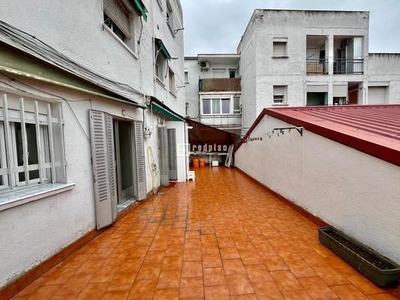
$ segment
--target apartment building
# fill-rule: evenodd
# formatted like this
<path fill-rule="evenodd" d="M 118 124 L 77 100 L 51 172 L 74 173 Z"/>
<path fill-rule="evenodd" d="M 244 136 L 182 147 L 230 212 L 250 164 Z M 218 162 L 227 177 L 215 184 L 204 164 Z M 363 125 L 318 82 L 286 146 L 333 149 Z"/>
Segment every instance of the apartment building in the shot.
<path fill-rule="evenodd" d="M 119 215 L 170 181 L 186 181 L 188 168 L 185 144 L 187 140 L 187 127 L 183 117 L 185 100 L 184 91 L 177 88 L 184 84 L 183 13 L 179 0 L 151 0 L 39 1 L 2 1 L 0 15 L 0 214 L 2 228 L 0 258 L 0 289 L 14 283 L 24 274 L 39 275 L 63 258 L 65 254 L 97 234 L 97 230 L 112 224 Z"/>
<path fill-rule="evenodd" d="M 369 12 L 361 11 L 313 11 L 260 9 L 254 11 L 240 42 L 237 51 L 240 55 L 240 75 L 242 83 L 242 100 L 243 133 L 249 128 L 263 108 L 275 106 L 300 106 L 362 104 L 387 104 L 400 102 L 400 71 L 400 54 L 368 54 L 369 38 Z"/>
<path fill-rule="evenodd" d="M 241 95 L 241 82 L 239 76 L 239 65 L 240 55 L 236 54 L 200 54 L 196 57 L 185 57 L 185 84 L 186 106 L 186 116 L 207 125 L 233 133 L 241 133 L 241 105 L 240 101 Z"/>
<path fill-rule="evenodd" d="M 187 114 L 203 123 L 220 128 L 241 126 L 241 133 L 244 134 L 265 107 L 292 106 L 306 106 L 364 104 L 391 104 L 400 103 L 400 54 L 369 53 L 369 11 L 317 11 L 257 9 L 252 16 L 238 46 L 236 54 L 201 54 L 196 57 L 185 58 L 186 79 L 190 79 L 186 86 L 186 96 Z M 197 84 L 210 80 L 215 83 L 219 77 L 232 77 L 234 72 L 240 84 L 240 90 L 225 91 L 221 85 L 209 92 L 209 85 Z M 208 109 L 212 102 L 209 98 L 222 99 L 219 94 L 227 93 L 231 98 L 232 114 L 222 113 L 222 108 Z"/>

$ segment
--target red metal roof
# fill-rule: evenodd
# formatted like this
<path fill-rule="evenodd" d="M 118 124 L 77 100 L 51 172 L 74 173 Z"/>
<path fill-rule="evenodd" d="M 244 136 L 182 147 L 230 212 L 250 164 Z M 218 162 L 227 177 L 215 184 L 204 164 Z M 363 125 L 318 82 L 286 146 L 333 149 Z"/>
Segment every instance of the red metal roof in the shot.
<path fill-rule="evenodd" d="M 245 136 L 250 136 L 251 132 L 266 114 L 296 126 L 302 126 L 307 130 L 379 158 L 400 166 L 400 105 L 351 105 L 347 106 L 289 107 L 264 109 Z"/>

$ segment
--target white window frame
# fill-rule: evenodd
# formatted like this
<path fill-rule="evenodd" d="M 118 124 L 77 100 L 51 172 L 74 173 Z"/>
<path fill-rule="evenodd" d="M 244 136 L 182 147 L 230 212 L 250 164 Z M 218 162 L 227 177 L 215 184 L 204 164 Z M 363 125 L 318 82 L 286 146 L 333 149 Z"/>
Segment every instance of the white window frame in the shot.
<path fill-rule="evenodd" d="M 166 21 L 168 26 L 172 33 L 174 32 L 174 12 L 172 8 L 172 6 L 169 0 L 167 0 L 166 5 Z"/>
<path fill-rule="evenodd" d="M 117 0 L 108 0 L 114 2 L 115 12 L 113 12 L 113 8 L 111 8 L 106 4 L 106 0 L 103 0 L 103 29 L 108 32 L 112 35 L 129 51 L 135 56 L 136 48 L 136 43 L 134 25 L 134 19 L 135 15 L 133 9 L 129 7 L 121 1 Z M 127 20 L 127 24 L 124 24 L 121 18 L 118 17 L 118 10 L 122 11 L 126 14 Z M 122 37 L 118 34 L 121 33 Z"/>
<path fill-rule="evenodd" d="M 184 72 L 185 84 L 189 84 L 189 74 L 188 70 L 185 70 Z"/>
<path fill-rule="evenodd" d="M 287 103 L 287 86 L 285 85 L 274 85 L 273 88 L 273 105 L 278 105 L 276 106 L 282 105 L 286 105 Z"/>
<path fill-rule="evenodd" d="M 55 143 L 53 135 L 58 134 L 62 140 L 62 132 L 56 132 L 55 126 L 62 130 L 62 118 L 52 116 L 52 104 L 42 101 L 19 98 L 18 109 L 16 99 L 9 100 L 6 94 L 2 94 L 0 104 L 0 156 L 1 166 L 0 171 L 3 181 L 2 189 L 13 190 L 19 187 L 40 184 L 57 182 L 56 167 L 65 167 L 64 148 L 63 140 L 59 143 Z M 37 150 L 37 163 L 33 164 L 29 164 L 28 139 L 26 128 L 29 125 L 35 127 L 35 135 Z M 22 157 L 19 158 L 24 162 L 22 166 L 18 166 L 18 161 L 16 127 L 18 123 L 21 127 L 21 139 L 19 142 L 22 148 Z M 30 171 L 39 171 L 39 177 L 30 179 Z M 61 161 L 55 161 L 56 152 L 62 155 Z M 20 180 L 19 173 L 25 173 L 25 180 Z M 27 109 L 28 105 L 32 109 Z M 59 112 L 61 116 L 61 106 Z M 6 181 L 7 186 L 3 185 Z"/>
<path fill-rule="evenodd" d="M 241 114 L 241 107 L 240 100 L 240 96 L 233 96 L 233 113 L 236 114 Z M 235 104 L 239 104 L 238 105 L 236 109 Z M 235 99 L 237 99 L 237 103 L 234 102 L 236 102 Z"/>
<path fill-rule="evenodd" d="M 233 101 L 232 97 L 225 97 L 221 96 L 219 97 L 215 96 L 213 97 L 206 97 L 202 98 L 202 100 L 201 111 L 202 115 L 228 115 L 233 113 Z M 225 113 L 222 112 L 222 107 L 223 109 L 222 102 L 224 100 L 229 100 L 229 112 Z M 206 101 L 210 101 L 210 113 L 204 113 L 204 102 Z M 213 103 L 218 101 L 218 109 L 216 110 L 215 111 Z"/>
<path fill-rule="evenodd" d="M 288 58 L 288 38 L 286 37 L 274 37 L 273 40 L 273 58 Z M 281 48 L 283 48 L 283 51 L 281 51 Z"/>
<path fill-rule="evenodd" d="M 169 91 L 175 98 L 176 96 L 176 87 L 175 78 L 175 74 L 171 69 L 170 67 L 169 70 Z"/>
<path fill-rule="evenodd" d="M 6 189 L 8 189 L 8 183 L 7 168 L 6 151 L 4 133 L 4 125 L 2 121 L 0 121 L 0 180 L 0 191 Z"/>
<path fill-rule="evenodd" d="M 157 80 L 164 85 L 165 81 L 165 78 L 164 71 L 166 67 L 167 60 L 161 52 L 159 47 L 156 44 L 155 46 L 155 75 Z"/>

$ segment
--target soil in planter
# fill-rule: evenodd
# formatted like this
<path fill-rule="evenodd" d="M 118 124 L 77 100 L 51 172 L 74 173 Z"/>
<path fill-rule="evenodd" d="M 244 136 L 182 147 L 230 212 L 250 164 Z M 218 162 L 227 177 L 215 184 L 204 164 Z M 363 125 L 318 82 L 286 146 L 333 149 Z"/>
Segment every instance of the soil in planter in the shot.
<path fill-rule="evenodd" d="M 337 234 L 334 231 L 330 230 L 325 232 L 331 236 L 340 243 L 360 256 L 378 268 L 383 270 L 392 269 L 395 267 L 381 260 L 372 254 L 364 250 L 356 245 L 345 238 Z"/>

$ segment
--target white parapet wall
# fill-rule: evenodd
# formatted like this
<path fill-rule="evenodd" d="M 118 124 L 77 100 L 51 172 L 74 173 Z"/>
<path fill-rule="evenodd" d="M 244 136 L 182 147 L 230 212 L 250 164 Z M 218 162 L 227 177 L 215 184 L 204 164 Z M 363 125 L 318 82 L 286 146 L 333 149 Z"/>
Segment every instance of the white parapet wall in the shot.
<path fill-rule="evenodd" d="M 237 167 L 253 178 L 309 212 L 353 237 L 394 261 L 400 264 L 400 235 L 398 234 L 400 226 L 400 167 L 308 131 L 304 129 L 302 137 L 296 130 L 287 131 L 282 135 L 275 134 L 268 137 L 273 128 L 294 126 L 270 116 L 265 116 L 251 133 L 251 138 L 257 138 L 241 145 L 235 155 L 235 163 Z"/>

